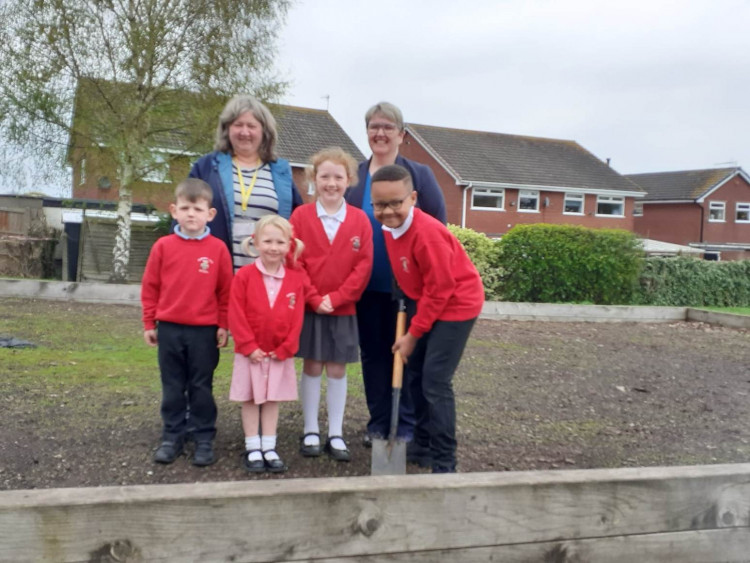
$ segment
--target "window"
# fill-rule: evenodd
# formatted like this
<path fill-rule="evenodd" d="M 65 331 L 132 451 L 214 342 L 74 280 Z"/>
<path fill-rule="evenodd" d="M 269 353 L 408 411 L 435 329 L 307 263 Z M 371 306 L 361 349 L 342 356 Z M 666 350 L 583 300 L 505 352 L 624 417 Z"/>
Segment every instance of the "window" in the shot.
<path fill-rule="evenodd" d="M 539 208 L 539 191 L 521 190 L 519 192 L 518 207 L 519 211 L 526 212 L 538 212 Z"/>
<path fill-rule="evenodd" d="M 143 181 L 159 183 L 170 183 L 171 181 L 169 174 L 169 166 L 165 154 L 155 153 L 152 156 L 152 163 L 142 178 Z"/>
<path fill-rule="evenodd" d="M 308 183 L 308 187 L 307 194 L 311 196 L 314 196 L 315 194 L 315 185 L 314 181 L 309 181 Z"/>
<path fill-rule="evenodd" d="M 750 203 L 736 203 L 736 209 L 735 222 L 740 223 L 750 223 Z"/>
<path fill-rule="evenodd" d="M 708 222 L 725 222 L 725 202 L 709 202 L 709 215 Z"/>
<path fill-rule="evenodd" d="M 504 210 L 504 189 L 494 188 L 486 188 L 474 187 L 472 190 L 472 200 L 471 205 L 472 209 L 481 209 Z"/>
<path fill-rule="evenodd" d="M 633 212 L 633 216 L 638 217 L 639 217 L 643 216 L 643 203 L 641 202 L 634 202 Z"/>
<path fill-rule="evenodd" d="M 624 217 L 624 197 L 606 196 L 597 196 L 597 206 L 596 215 L 601 216 Z"/>
<path fill-rule="evenodd" d="M 80 176 L 79 185 L 84 185 L 86 181 L 86 160 L 84 157 L 80 162 Z"/>
<path fill-rule="evenodd" d="M 584 194 L 568 194 L 566 193 L 564 197 L 564 208 L 563 213 L 565 214 L 584 215 Z"/>

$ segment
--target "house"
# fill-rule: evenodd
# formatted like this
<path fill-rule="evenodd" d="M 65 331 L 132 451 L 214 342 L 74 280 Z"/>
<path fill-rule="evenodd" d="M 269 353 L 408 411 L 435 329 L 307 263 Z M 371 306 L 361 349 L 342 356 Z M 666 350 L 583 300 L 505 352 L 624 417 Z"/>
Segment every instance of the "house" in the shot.
<path fill-rule="evenodd" d="M 279 156 L 290 161 L 295 183 L 306 200 L 311 199 L 311 190 L 305 177 L 305 167 L 310 157 L 319 150 L 331 146 L 339 146 L 350 153 L 357 161 L 365 157 L 328 111 L 281 105 L 268 105 L 277 120 L 278 135 L 277 152 Z M 152 155 L 156 157 L 156 166 L 134 185 L 133 198 L 135 203 L 150 204 L 164 212 L 172 199 L 174 185 L 188 174 L 193 161 L 210 150 L 214 140 L 211 135 L 199 146 L 186 146 L 187 136 L 178 130 L 164 132 L 154 137 Z M 84 143 L 74 139 L 67 158 L 73 170 L 73 197 L 78 199 L 114 201 L 118 199 L 116 163 L 107 153 L 106 147 L 88 146 Z"/>
<path fill-rule="evenodd" d="M 633 229 L 634 200 L 644 197 L 645 191 L 573 141 L 523 136 L 413 124 L 407 124 L 405 136 L 399 154 L 430 166 L 445 196 L 448 222 L 473 229 L 493 237 L 502 235 L 517 224 L 540 223 L 575 224 L 589 227 Z"/>
<path fill-rule="evenodd" d="M 636 209 L 635 231 L 643 236 L 677 244 L 687 245 L 704 250 L 707 259 L 721 260 L 750 259 L 750 176 L 739 167 L 724 168 L 627 175 L 627 178 L 641 186 L 648 193 L 642 202 L 642 210 Z"/>

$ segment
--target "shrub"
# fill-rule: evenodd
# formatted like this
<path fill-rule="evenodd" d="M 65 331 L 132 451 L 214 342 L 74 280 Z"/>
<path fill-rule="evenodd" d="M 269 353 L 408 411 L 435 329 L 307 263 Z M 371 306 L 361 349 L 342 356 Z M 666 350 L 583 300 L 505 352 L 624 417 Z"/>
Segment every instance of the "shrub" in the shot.
<path fill-rule="evenodd" d="M 486 300 L 498 300 L 500 296 L 501 272 L 499 261 L 498 241 L 489 238 L 485 235 L 468 228 L 464 228 L 454 225 L 448 225 L 449 230 L 454 234 L 461 243 L 480 274 L 484 287 Z"/>
<path fill-rule="evenodd" d="M 509 301 L 544 302 L 591 302 L 599 304 L 629 303 L 636 292 L 638 277 L 643 263 L 643 253 L 638 239 L 632 232 L 609 229 L 591 229 L 579 226 L 542 224 L 516 226 L 504 235 L 499 244 L 503 273 L 502 296 Z"/>
<path fill-rule="evenodd" d="M 641 304 L 671 306 L 750 306 L 750 261 L 715 262 L 699 260 L 694 258 L 678 257 L 674 258 L 650 258 L 646 260 L 640 279 L 637 302 Z"/>

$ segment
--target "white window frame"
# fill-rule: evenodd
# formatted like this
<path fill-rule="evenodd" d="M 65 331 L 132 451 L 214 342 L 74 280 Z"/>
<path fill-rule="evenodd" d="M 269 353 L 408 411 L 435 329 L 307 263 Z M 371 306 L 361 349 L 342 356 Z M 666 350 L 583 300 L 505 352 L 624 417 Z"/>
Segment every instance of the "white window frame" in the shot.
<path fill-rule="evenodd" d="M 166 155 L 157 152 L 152 154 L 153 160 L 153 167 L 140 179 L 145 182 L 158 183 L 171 183 L 170 173 L 168 161 Z"/>
<path fill-rule="evenodd" d="M 539 213 L 540 203 L 540 192 L 537 190 L 519 190 L 518 194 L 517 211 L 521 213 Z M 531 209 L 525 209 L 521 208 L 521 198 L 534 198 L 536 202 L 535 208 Z"/>
<path fill-rule="evenodd" d="M 750 203 L 746 202 L 737 202 L 735 209 L 735 223 L 750 223 Z M 747 218 L 745 219 L 740 219 L 739 215 L 741 212 L 745 214 Z"/>
<path fill-rule="evenodd" d="M 634 200 L 633 209 L 633 216 L 636 217 L 642 217 L 644 208 L 643 202 L 635 201 Z"/>
<path fill-rule="evenodd" d="M 708 222 L 726 222 L 726 202 L 722 201 L 710 201 L 709 203 Z M 711 213 L 714 210 L 721 212 L 721 218 L 712 218 Z"/>
<path fill-rule="evenodd" d="M 314 181 L 308 181 L 308 185 L 307 194 L 310 196 L 314 196 L 316 192 L 316 188 L 315 183 Z"/>
<path fill-rule="evenodd" d="M 621 196 L 612 196 L 598 195 L 596 205 L 596 217 L 617 218 L 625 218 L 625 198 Z M 620 205 L 620 214 L 615 214 L 599 213 L 599 207 L 600 203 L 606 203 L 610 204 L 619 203 Z"/>
<path fill-rule="evenodd" d="M 80 174 L 79 185 L 84 185 L 86 181 L 86 158 L 82 158 L 80 162 Z"/>
<path fill-rule="evenodd" d="M 585 214 L 585 194 L 564 193 L 563 212 L 564 215 L 572 215 L 581 216 Z M 579 212 L 566 211 L 567 203 L 568 200 L 572 200 L 579 201 L 581 205 Z"/>
<path fill-rule="evenodd" d="M 472 187 L 471 210 L 496 211 L 505 211 L 505 188 L 477 187 Z M 475 205 L 475 199 L 477 196 L 484 197 L 493 197 L 497 200 L 499 200 L 500 206 L 491 206 Z"/>

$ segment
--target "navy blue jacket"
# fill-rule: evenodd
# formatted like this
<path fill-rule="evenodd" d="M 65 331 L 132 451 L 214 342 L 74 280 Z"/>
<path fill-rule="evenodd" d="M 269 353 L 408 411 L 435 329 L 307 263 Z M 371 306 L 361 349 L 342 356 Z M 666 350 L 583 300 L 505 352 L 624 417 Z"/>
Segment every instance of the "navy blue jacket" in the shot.
<path fill-rule="evenodd" d="M 411 174 L 414 188 L 418 195 L 416 206 L 445 224 L 446 220 L 446 209 L 443 194 L 431 169 L 425 165 L 405 158 L 399 155 L 394 163 L 405 167 Z M 370 160 L 360 162 L 358 170 L 358 183 L 349 190 L 346 195 L 347 202 L 355 207 L 362 208 L 363 198 Z"/>
<path fill-rule="evenodd" d="M 232 256 L 232 231 L 234 196 L 234 187 L 232 173 L 231 155 L 224 152 L 215 151 L 200 158 L 193 166 L 188 177 L 201 179 L 208 183 L 213 191 L 213 206 L 217 211 L 215 218 L 208 225 L 211 230 L 211 234 L 224 241 Z M 288 161 L 280 159 L 268 163 L 271 171 L 274 188 L 278 196 L 279 208 L 279 215 L 287 219 L 290 217 L 292 210 L 303 203 L 302 197 L 293 181 L 291 168 Z"/>

